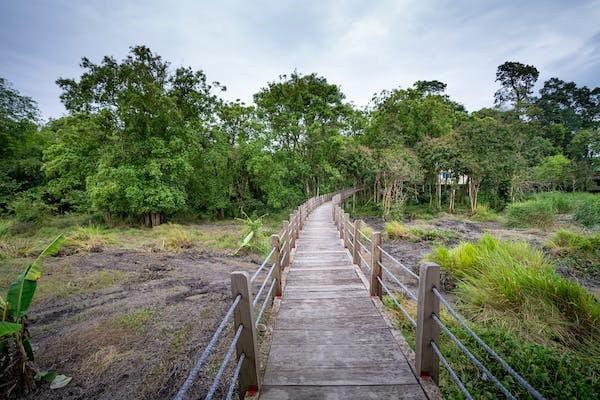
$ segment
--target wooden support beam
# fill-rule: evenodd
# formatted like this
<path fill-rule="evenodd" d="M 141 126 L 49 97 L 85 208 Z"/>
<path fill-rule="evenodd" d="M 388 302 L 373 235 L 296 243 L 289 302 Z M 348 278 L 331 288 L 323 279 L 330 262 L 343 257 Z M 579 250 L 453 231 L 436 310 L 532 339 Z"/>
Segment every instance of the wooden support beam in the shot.
<path fill-rule="evenodd" d="M 439 315 L 439 300 L 433 292 L 433 288 L 439 288 L 440 282 L 440 268 L 436 263 L 426 262 L 420 265 L 417 312 L 416 345 L 416 355 L 415 364 L 417 372 L 420 376 L 429 376 L 436 383 L 438 383 L 439 375 L 439 361 L 431 345 L 432 342 L 439 346 L 439 327 L 432 318 L 432 314 Z"/>
<path fill-rule="evenodd" d="M 381 244 L 381 232 L 374 232 L 372 237 L 371 252 L 371 265 L 370 288 L 370 295 L 382 298 L 382 288 L 378 278 L 381 279 L 382 277 L 382 270 L 380 265 L 381 259 L 381 252 L 379 248 Z"/>
<path fill-rule="evenodd" d="M 259 363 L 259 358 L 257 335 L 254 320 L 254 309 L 252 305 L 252 295 L 249 276 L 247 272 L 243 271 L 236 271 L 231 274 L 231 287 L 232 295 L 234 299 L 240 294 L 241 299 L 234 312 L 234 332 L 241 326 L 244 326 L 236 346 L 238 360 L 243 353 L 245 358 L 240 371 L 239 380 L 239 388 L 240 398 L 243 399 L 247 391 L 254 391 L 259 390 L 260 386 Z"/>

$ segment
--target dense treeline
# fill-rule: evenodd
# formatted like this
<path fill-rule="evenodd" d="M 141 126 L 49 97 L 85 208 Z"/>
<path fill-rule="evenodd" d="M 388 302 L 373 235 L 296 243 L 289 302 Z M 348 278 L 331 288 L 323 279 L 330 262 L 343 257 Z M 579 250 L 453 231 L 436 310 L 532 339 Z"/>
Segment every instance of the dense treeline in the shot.
<path fill-rule="evenodd" d="M 179 212 L 214 218 L 240 215 L 242 210 L 283 210 L 314 194 L 352 185 L 363 185 L 385 216 L 400 212 L 408 201 L 453 210 L 460 204 L 475 210 L 482 197 L 496 209 L 530 192 L 549 190 L 593 190 L 600 166 L 600 88 L 591 89 L 555 78 L 546 81 L 536 97 L 532 92 L 539 74 L 535 67 L 514 62 L 503 63 L 497 70 L 496 108 L 469 113 L 445 93 L 446 84 L 438 81 L 418 81 L 410 88 L 385 91 L 375 96 L 367 110 L 359 110 L 346 100 L 340 88 L 317 74 L 303 75 L 295 72 L 267 85 L 254 95 L 254 105 L 223 101 L 218 94 L 226 88 L 219 83 L 210 83 L 203 72 L 181 67 L 176 69 L 146 47 L 138 46 L 122 62 L 107 56 L 98 65 L 84 57 L 79 79 L 57 79 L 68 115 L 42 124 L 34 101 L 15 91 L 6 80 L 0 78 L 0 210 L 24 220 L 35 220 L 51 213 L 100 212 L 106 219 L 125 218 L 154 225 Z"/>

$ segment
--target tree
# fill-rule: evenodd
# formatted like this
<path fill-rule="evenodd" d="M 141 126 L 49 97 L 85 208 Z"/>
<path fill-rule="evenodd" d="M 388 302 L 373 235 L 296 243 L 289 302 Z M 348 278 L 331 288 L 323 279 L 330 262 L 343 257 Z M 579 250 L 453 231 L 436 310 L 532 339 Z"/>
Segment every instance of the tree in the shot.
<path fill-rule="evenodd" d="M 40 171 L 42 150 L 45 142 L 44 137 L 38 130 L 37 126 L 39 114 L 36 103 L 30 98 L 21 94 L 10 85 L 4 78 L 0 77 L 0 210 L 4 210 L 18 192 L 29 190 L 42 183 L 43 175 Z"/>
<path fill-rule="evenodd" d="M 540 90 L 540 96 L 535 103 L 536 107 L 532 116 L 546 127 L 546 136 L 561 151 L 566 152 L 573 137 L 579 130 L 600 128 L 600 88 L 579 87 L 573 82 L 566 82 L 556 78 L 550 78 Z"/>
<path fill-rule="evenodd" d="M 572 178 L 573 166 L 571 160 L 561 154 L 547 157 L 542 160 L 542 162 L 533 169 L 533 176 L 537 183 L 547 190 L 563 190 L 567 187 Z"/>
<path fill-rule="evenodd" d="M 289 163 L 300 172 L 306 195 L 316 193 L 321 185 L 329 179 L 330 175 L 323 166 L 324 157 L 328 157 L 327 148 L 331 138 L 346 132 L 350 129 L 349 119 L 352 114 L 352 107 L 344 101 L 345 97 L 338 86 L 328 83 L 326 79 L 315 74 L 302 75 L 295 72 L 288 76 L 282 75 L 279 82 L 271 82 L 254 96 L 258 115 L 265 122 L 272 150 L 282 150 L 297 159 Z"/>
<path fill-rule="evenodd" d="M 459 148 L 464 159 L 465 169 L 468 175 L 468 189 L 471 212 L 476 212 L 479 191 L 483 182 L 493 191 L 497 192 L 500 187 L 509 183 L 515 167 L 514 162 L 517 150 L 517 146 L 514 141 L 512 133 L 508 127 L 489 117 L 481 118 L 473 116 L 461 124 L 457 131 L 457 139 Z"/>
<path fill-rule="evenodd" d="M 43 153 L 43 164 L 42 169 L 46 177 L 45 189 L 51 197 L 53 202 L 57 203 L 59 211 L 63 212 L 73 210 L 88 210 L 90 204 L 88 200 L 86 189 L 86 179 L 96 173 L 107 140 L 106 129 L 102 125 L 103 120 L 99 115 L 79 113 L 52 121 L 44 127 L 43 132 L 48 136 L 53 138 Z"/>
<path fill-rule="evenodd" d="M 522 115 L 526 107 L 531 101 L 532 90 L 539 76 L 539 71 L 532 65 L 528 65 L 517 62 L 511 62 L 507 61 L 498 67 L 496 75 L 496 81 L 500 83 L 501 87 L 495 94 L 495 102 L 497 106 L 502 106 L 506 104 L 512 105 L 518 115 Z"/>
<path fill-rule="evenodd" d="M 373 98 L 374 108 L 371 114 L 371 121 L 367 127 L 364 142 L 372 147 L 384 147 L 392 145 L 404 145 L 412 148 L 420 141 L 427 137 L 439 137 L 449 134 L 463 116 L 464 108 L 451 100 L 440 91 L 446 85 L 437 81 L 418 81 L 412 88 L 389 91 L 384 91 Z"/>
<path fill-rule="evenodd" d="M 96 173 L 87 178 L 87 191 L 93 207 L 105 213 L 109 219 L 114 214 L 134 217 L 143 216 L 146 225 L 158 225 L 165 215 L 185 209 L 187 204 L 186 184 L 192 171 L 190 160 L 191 152 L 198 142 L 198 129 L 204 127 L 205 120 L 211 115 L 215 99 L 203 73 L 181 67 L 171 74 L 169 70 L 169 63 L 143 45 L 130 48 L 130 53 L 121 63 L 110 57 L 105 57 L 100 64 L 95 64 L 84 57 L 81 64 L 84 72 L 78 81 L 71 79 L 60 79 L 56 81 L 63 91 L 61 98 L 67 109 L 72 112 L 99 112 L 107 129 L 107 139 Z"/>

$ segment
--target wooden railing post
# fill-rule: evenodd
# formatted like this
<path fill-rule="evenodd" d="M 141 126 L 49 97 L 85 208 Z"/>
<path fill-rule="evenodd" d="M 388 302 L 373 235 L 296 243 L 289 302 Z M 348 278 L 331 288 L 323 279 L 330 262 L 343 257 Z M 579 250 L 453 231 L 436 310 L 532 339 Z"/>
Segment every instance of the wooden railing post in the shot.
<path fill-rule="evenodd" d="M 287 221 L 283 221 L 283 225 L 282 227 L 283 231 L 283 235 L 285 238 L 285 243 L 281 251 L 285 253 L 285 256 L 282 261 L 282 269 L 284 269 L 288 267 L 289 266 L 291 245 L 291 236 L 289 232 L 289 222 Z"/>
<path fill-rule="evenodd" d="M 343 212 L 341 208 L 341 207 L 338 206 L 338 227 L 340 238 L 341 239 L 343 239 L 343 231 L 342 227 L 344 222 L 343 218 L 344 218 Z"/>
<path fill-rule="evenodd" d="M 382 288 L 378 278 L 381 279 L 382 275 L 382 270 L 380 265 L 381 259 L 381 252 L 379 248 L 381 244 L 381 232 L 374 232 L 372 237 L 371 252 L 371 265 L 370 288 L 370 295 L 382 298 Z"/>
<path fill-rule="evenodd" d="M 299 237 L 300 229 L 301 213 L 300 209 L 296 211 L 295 216 L 295 239 L 298 239 Z"/>
<path fill-rule="evenodd" d="M 439 327 L 432 318 L 432 314 L 439 315 L 439 300 L 433 292 L 433 288 L 439 288 L 440 280 L 440 268 L 436 263 L 426 262 L 420 265 L 417 312 L 416 345 L 416 355 L 415 364 L 417 372 L 420 376 L 429 376 L 434 382 L 438 383 L 439 373 L 439 361 L 431 345 L 432 342 L 439 346 Z"/>
<path fill-rule="evenodd" d="M 273 292 L 273 297 L 280 297 L 282 294 L 282 286 L 281 282 L 282 272 L 282 268 L 280 260 L 281 253 L 280 238 L 278 234 L 272 234 L 271 239 L 272 245 L 274 249 L 273 256 L 272 260 L 274 265 L 273 273 L 273 277 L 276 281 L 275 286 Z"/>
<path fill-rule="evenodd" d="M 259 364 L 259 357 L 257 337 L 254 321 L 254 309 L 252 305 L 252 295 L 249 276 L 247 272 L 241 271 L 236 271 L 231 274 L 231 287 L 232 295 L 234 299 L 240 294 L 241 299 L 234 312 L 234 332 L 241 326 L 244 326 L 236 346 L 238 360 L 243 353 L 245 358 L 240 371 L 239 380 L 239 392 L 242 399 L 248 390 L 257 391 L 260 387 Z"/>
<path fill-rule="evenodd" d="M 360 247 L 360 229 L 362 222 L 361 220 L 355 220 L 354 225 L 354 230 L 353 235 L 354 233 L 353 247 L 352 245 L 353 252 L 352 257 L 353 255 L 353 264 L 360 265 L 360 259 L 359 255 Z"/>

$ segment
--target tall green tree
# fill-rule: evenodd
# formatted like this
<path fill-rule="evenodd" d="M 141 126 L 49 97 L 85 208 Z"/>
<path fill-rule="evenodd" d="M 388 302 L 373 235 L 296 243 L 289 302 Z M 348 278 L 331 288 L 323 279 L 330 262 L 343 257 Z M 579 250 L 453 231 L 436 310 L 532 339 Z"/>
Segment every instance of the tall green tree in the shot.
<path fill-rule="evenodd" d="M 331 175 L 324 166 L 324 160 L 331 155 L 328 150 L 332 140 L 335 136 L 349 133 L 351 125 L 349 121 L 353 113 L 351 106 L 345 102 L 345 97 L 338 86 L 315 74 L 303 75 L 295 72 L 290 75 L 281 75 L 279 82 L 271 82 L 254 96 L 258 114 L 266 124 L 271 149 L 284 151 L 296 160 L 289 162 L 288 168 L 295 168 L 294 174 L 300 176 L 306 195 L 316 193 L 321 185 L 327 183 Z"/>
<path fill-rule="evenodd" d="M 497 106 L 502 106 L 507 105 L 512 106 L 517 113 L 521 115 L 526 111 L 527 105 L 532 102 L 532 98 L 533 88 L 539 76 L 539 71 L 532 65 L 528 65 L 517 62 L 507 61 L 498 67 L 496 75 L 496 81 L 500 83 L 501 87 L 495 94 L 495 102 Z"/>
<path fill-rule="evenodd" d="M 109 219 L 114 214 L 135 217 L 143 217 L 146 224 L 153 225 L 159 224 L 165 215 L 185 209 L 187 205 L 186 185 L 193 168 L 190 161 L 192 148 L 198 144 L 198 131 L 206 118 L 212 114 L 212 104 L 216 101 L 202 71 L 195 72 L 182 67 L 172 73 L 167 62 L 144 46 L 132 47 L 126 58 L 120 62 L 111 57 L 104 57 L 101 63 L 95 64 L 84 57 L 81 64 L 84 71 L 79 80 L 60 78 L 57 82 L 63 91 L 61 98 L 66 108 L 72 112 L 98 112 L 106 120 L 102 123 L 107 127 L 107 140 L 98 164 L 97 172 L 87 178 L 87 192 L 94 208 L 104 212 Z"/>
<path fill-rule="evenodd" d="M 21 94 L 8 83 L 4 78 L 0 77 L 0 211 L 6 209 L 7 205 L 17 193 L 34 188 L 42 182 L 43 176 L 40 170 L 42 150 L 44 146 L 45 139 L 38 129 L 39 115 L 37 104 L 30 98 Z"/>

